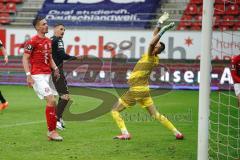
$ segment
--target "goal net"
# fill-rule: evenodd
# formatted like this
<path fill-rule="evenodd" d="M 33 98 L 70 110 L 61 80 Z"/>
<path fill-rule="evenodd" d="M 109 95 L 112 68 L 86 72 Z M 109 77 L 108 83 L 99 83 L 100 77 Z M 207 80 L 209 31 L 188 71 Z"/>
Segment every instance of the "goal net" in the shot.
<path fill-rule="evenodd" d="M 214 160 L 240 160 L 240 107 L 236 96 L 233 89 L 233 82 L 230 73 L 230 57 L 234 55 L 240 54 L 240 33 L 232 31 L 223 31 L 221 32 L 214 32 L 212 38 L 212 59 L 221 59 L 221 62 L 217 62 L 220 60 L 212 60 L 212 67 L 213 65 L 212 74 L 212 79 L 211 86 L 213 86 L 216 79 L 220 83 L 218 87 L 218 91 L 211 91 L 210 107 L 209 128 L 209 159 Z M 214 77 L 213 75 L 219 75 Z"/>

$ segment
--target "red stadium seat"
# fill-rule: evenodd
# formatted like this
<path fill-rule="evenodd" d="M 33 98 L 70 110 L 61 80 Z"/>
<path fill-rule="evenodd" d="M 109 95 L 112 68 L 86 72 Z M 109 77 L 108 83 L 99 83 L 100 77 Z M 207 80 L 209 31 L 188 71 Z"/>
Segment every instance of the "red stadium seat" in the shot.
<path fill-rule="evenodd" d="M 189 4 L 185 10 L 185 14 L 189 14 L 192 15 L 198 14 L 198 9 L 197 5 L 193 4 Z"/>
<path fill-rule="evenodd" d="M 17 8 L 15 3 L 7 3 L 6 7 L 6 11 L 9 13 L 13 13 L 17 12 Z"/>
<path fill-rule="evenodd" d="M 212 29 L 215 30 L 213 31 L 218 30 L 218 26 L 213 26 Z"/>
<path fill-rule="evenodd" d="M 223 26 L 233 26 L 234 24 L 234 16 L 227 16 L 229 15 L 223 17 L 223 23 L 220 24 Z"/>
<path fill-rule="evenodd" d="M 222 4 L 226 3 L 227 0 L 215 0 L 215 4 Z"/>
<path fill-rule="evenodd" d="M 233 28 L 234 31 L 240 31 L 240 22 L 238 25 L 234 25 Z"/>
<path fill-rule="evenodd" d="M 201 30 L 201 26 L 191 26 L 190 29 L 193 30 L 197 31 Z"/>
<path fill-rule="evenodd" d="M 239 30 L 239 23 L 234 21 L 234 15 L 235 17 L 239 15 L 240 15 L 240 0 L 215 0 L 214 9 L 214 15 L 215 19 L 214 24 L 214 29 L 227 30 L 231 29 L 238 30 Z M 177 29 L 180 30 L 188 29 L 195 30 L 200 30 L 202 25 L 201 21 L 202 21 L 203 0 L 190 0 L 188 5 L 185 10 Z M 192 21 L 193 18 L 196 21 Z"/>
<path fill-rule="evenodd" d="M 5 12 L 5 5 L 2 3 L 0 3 L 0 12 Z"/>
<path fill-rule="evenodd" d="M 187 27 L 183 26 L 180 24 L 179 24 L 177 28 L 177 30 L 187 30 Z"/>
<path fill-rule="evenodd" d="M 202 15 L 203 8 L 202 4 L 199 8 L 199 14 Z"/>
<path fill-rule="evenodd" d="M 215 5 L 215 7 L 214 14 L 219 15 L 224 15 L 225 14 L 225 10 L 226 10 L 225 6 L 226 5 L 219 4 Z"/>
<path fill-rule="evenodd" d="M 199 15 L 195 17 L 195 23 L 193 23 L 193 26 L 201 26 L 202 24 L 202 15 Z"/>
<path fill-rule="evenodd" d="M 238 0 L 215 0 L 215 4 L 233 4 Z"/>
<path fill-rule="evenodd" d="M 0 24 L 9 24 L 11 22 L 10 19 L 10 15 L 7 13 L 1 13 L 0 16 Z"/>
<path fill-rule="evenodd" d="M 226 14 L 237 15 L 239 14 L 239 7 L 236 3 L 235 5 L 229 5 L 227 8 Z"/>
<path fill-rule="evenodd" d="M 192 22 L 192 16 L 188 15 L 183 15 L 181 19 L 181 23 L 180 21 L 181 25 L 182 26 L 191 26 Z"/>
<path fill-rule="evenodd" d="M 236 18 L 236 23 L 235 21 L 234 25 L 240 26 L 240 15 Z"/>
<path fill-rule="evenodd" d="M 190 0 L 190 3 L 193 4 L 202 4 L 203 2 L 203 0 Z"/>
<path fill-rule="evenodd" d="M 22 3 L 24 1 L 22 0 L 7 0 L 7 2 L 18 3 Z"/>
<path fill-rule="evenodd" d="M 6 7 L 6 11 L 10 13 L 15 13 L 17 11 L 16 4 L 14 3 L 7 3 Z"/>
<path fill-rule="evenodd" d="M 240 28 L 240 15 L 237 20 L 238 21 L 234 23 L 234 27 L 232 28 L 236 28 L 234 29 L 239 28 Z"/>
<path fill-rule="evenodd" d="M 214 26 L 217 27 L 221 24 L 221 17 L 219 16 L 214 16 L 214 20 L 213 23 L 214 21 Z"/>
<path fill-rule="evenodd" d="M 219 30 L 224 31 L 231 29 L 228 27 L 230 26 L 219 26 Z"/>

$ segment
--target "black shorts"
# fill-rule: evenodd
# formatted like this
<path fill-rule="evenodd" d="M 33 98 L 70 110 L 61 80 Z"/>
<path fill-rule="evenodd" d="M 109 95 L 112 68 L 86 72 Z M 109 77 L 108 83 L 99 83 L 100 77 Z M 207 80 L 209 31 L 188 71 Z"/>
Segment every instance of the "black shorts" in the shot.
<path fill-rule="evenodd" d="M 56 76 L 55 78 L 53 73 L 52 76 L 53 82 L 57 91 L 60 97 L 61 96 L 65 94 L 69 94 L 69 92 L 66 79 L 64 74 L 62 70 L 58 71 L 60 72 L 60 78 L 58 79 L 56 79 Z"/>

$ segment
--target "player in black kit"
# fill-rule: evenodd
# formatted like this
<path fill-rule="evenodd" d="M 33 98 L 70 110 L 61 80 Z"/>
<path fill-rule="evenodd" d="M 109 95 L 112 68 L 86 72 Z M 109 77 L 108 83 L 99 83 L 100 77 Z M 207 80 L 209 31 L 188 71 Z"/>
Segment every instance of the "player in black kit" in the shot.
<path fill-rule="evenodd" d="M 52 76 L 53 78 L 53 82 L 57 91 L 59 95 L 59 98 L 57 106 L 57 128 L 61 130 L 62 130 L 65 128 L 63 118 L 62 120 L 62 115 L 66 106 L 68 103 L 70 99 L 69 94 L 67 83 L 64 73 L 63 68 L 63 61 L 66 60 L 73 60 L 78 59 L 78 57 L 72 56 L 69 55 L 65 53 L 64 44 L 63 40 L 62 39 L 64 35 L 65 29 L 64 25 L 62 24 L 56 24 L 54 27 L 54 35 L 55 36 L 51 37 L 52 41 L 52 55 L 55 62 L 59 69 L 60 74 L 60 78 L 58 79 L 54 78 L 54 76 Z"/>

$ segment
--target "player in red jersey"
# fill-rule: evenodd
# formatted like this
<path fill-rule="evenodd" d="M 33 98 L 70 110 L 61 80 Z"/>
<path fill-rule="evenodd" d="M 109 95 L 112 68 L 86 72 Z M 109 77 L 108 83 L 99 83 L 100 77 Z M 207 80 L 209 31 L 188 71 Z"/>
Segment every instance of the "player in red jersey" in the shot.
<path fill-rule="evenodd" d="M 0 111 L 1 111 L 7 108 L 8 107 L 8 103 L 3 96 L 0 90 L 0 102 L 1 100 L 0 107 Z M 6 50 L 3 45 L 2 41 L 0 39 L 0 50 L 1 50 L 4 57 L 5 64 L 9 63 L 8 62 L 8 54 L 7 56 Z"/>
<path fill-rule="evenodd" d="M 240 104 L 240 55 L 236 55 L 238 56 L 233 56 L 231 59 L 231 73 L 233 80 L 234 84 L 234 88 L 236 96 L 238 97 L 238 102 L 239 100 L 238 104 Z"/>
<path fill-rule="evenodd" d="M 44 35 L 48 32 L 48 25 L 46 20 L 42 17 L 37 17 L 33 20 L 33 24 L 38 34 L 33 37 L 26 43 L 23 58 L 23 66 L 27 76 L 27 81 L 28 85 L 33 87 L 34 90 L 40 99 L 45 99 L 47 103 L 46 106 L 46 118 L 48 129 L 48 133 L 47 135 L 49 140 L 61 141 L 64 139 L 56 132 L 56 103 L 54 95 L 58 95 L 52 81 L 51 73 L 53 69 L 54 75 L 55 76 L 59 77 L 59 72 L 58 68 L 54 62 L 52 58 L 51 45 L 51 40 Z"/>

